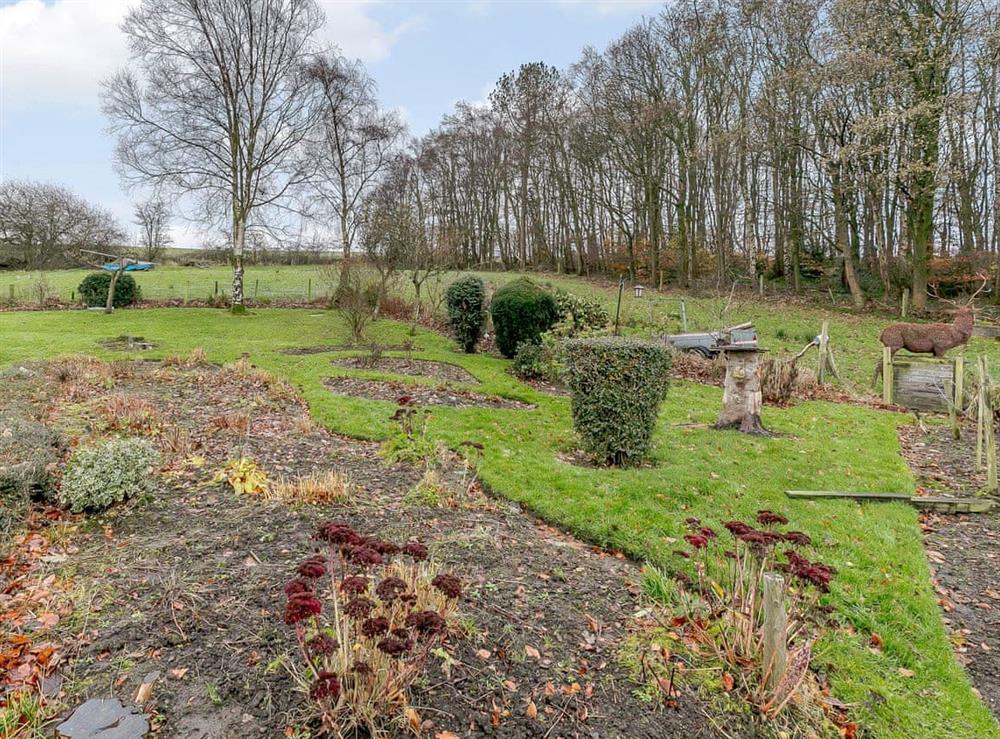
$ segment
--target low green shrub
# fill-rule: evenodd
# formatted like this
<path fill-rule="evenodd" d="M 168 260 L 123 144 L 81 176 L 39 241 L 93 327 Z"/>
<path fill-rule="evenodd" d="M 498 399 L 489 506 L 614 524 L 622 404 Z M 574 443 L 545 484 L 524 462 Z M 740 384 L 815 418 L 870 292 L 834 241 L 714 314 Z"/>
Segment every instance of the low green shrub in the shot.
<path fill-rule="evenodd" d="M 561 342 L 550 333 L 542 335 L 542 343 L 526 342 L 519 344 L 512 362 L 512 370 L 517 377 L 524 379 L 543 380 L 554 384 L 560 383 L 563 369 L 563 364 L 561 358 Z"/>
<path fill-rule="evenodd" d="M 5 541 L 24 521 L 32 500 L 53 501 L 55 489 L 53 473 L 66 448 L 62 438 L 41 423 L 12 414 L 0 414 L 0 541 Z"/>
<path fill-rule="evenodd" d="M 672 357 L 670 349 L 661 345 L 618 337 L 572 339 L 562 343 L 566 368 L 564 376 L 570 390 L 573 422 L 586 450 L 603 463 L 621 466 L 636 464 L 644 458 L 649 450 L 659 408 L 668 388 L 668 374 Z"/>
<path fill-rule="evenodd" d="M 610 321 L 609 314 L 598 301 L 560 290 L 555 293 L 555 299 L 560 318 L 558 323 L 551 329 L 551 333 L 564 338 L 575 338 L 580 336 L 593 334 L 607 328 Z"/>
<path fill-rule="evenodd" d="M 450 326 L 456 339 L 466 353 L 473 353 L 481 334 L 485 315 L 485 302 L 486 298 L 485 287 L 482 280 L 475 276 L 467 276 L 452 283 L 447 289 L 445 299 Z"/>
<path fill-rule="evenodd" d="M 150 491 L 152 479 L 150 468 L 157 460 L 157 452 L 148 440 L 137 438 L 125 438 L 108 441 L 93 447 L 82 449 L 73 454 L 66 467 L 59 495 L 59 502 L 74 512 L 86 510 L 103 510 L 111 505 Z"/>
<path fill-rule="evenodd" d="M 540 343 L 541 335 L 553 327 L 559 319 L 559 311 L 554 296 L 526 278 L 513 281 L 497 290 L 492 300 L 491 311 L 496 338 L 497 347 L 503 355 L 509 358 L 513 357 L 519 344 L 525 342 Z"/>
<path fill-rule="evenodd" d="M 108 292 L 113 274 L 104 270 L 86 275 L 80 284 L 78 290 L 81 300 L 89 307 L 102 307 L 106 305 Z M 116 282 L 112 305 L 116 308 L 132 305 L 140 299 L 140 289 L 133 277 L 127 273 L 121 275 Z"/>

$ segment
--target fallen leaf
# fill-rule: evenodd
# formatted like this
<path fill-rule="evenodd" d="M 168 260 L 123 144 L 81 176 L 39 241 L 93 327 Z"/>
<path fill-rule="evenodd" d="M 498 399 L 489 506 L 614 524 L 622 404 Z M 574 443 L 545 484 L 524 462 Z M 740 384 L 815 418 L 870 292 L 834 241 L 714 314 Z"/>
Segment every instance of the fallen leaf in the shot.
<path fill-rule="evenodd" d="M 913 671 L 906 668 L 898 668 L 898 672 L 902 677 L 907 678 L 913 677 L 915 673 Z"/>
<path fill-rule="evenodd" d="M 188 672 L 190 668 L 185 667 L 183 668 L 175 668 L 170 670 L 170 674 L 172 678 L 178 679 L 182 679 Z"/>
<path fill-rule="evenodd" d="M 537 707 L 533 700 L 529 700 L 529 701 L 526 707 L 526 716 L 530 719 L 536 719 L 538 712 Z"/>
<path fill-rule="evenodd" d="M 525 652 L 528 657 L 534 659 L 540 659 L 540 654 L 539 650 L 532 646 L 526 644 L 525 648 Z"/>
<path fill-rule="evenodd" d="M 734 687 L 734 678 L 730 673 L 726 672 L 722 676 L 722 684 L 726 692 L 732 691 Z"/>

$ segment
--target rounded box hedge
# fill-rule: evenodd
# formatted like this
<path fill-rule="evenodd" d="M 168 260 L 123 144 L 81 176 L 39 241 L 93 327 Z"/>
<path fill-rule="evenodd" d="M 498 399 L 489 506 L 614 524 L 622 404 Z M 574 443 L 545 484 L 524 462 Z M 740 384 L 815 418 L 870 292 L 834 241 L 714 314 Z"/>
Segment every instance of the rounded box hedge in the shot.
<path fill-rule="evenodd" d="M 105 271 L 88 274 L 77 287 L 81 300 L 89 307 L 102 307 L 106 305 L 107 297 L 112 278 L 112 273 Z M 132 276 L 127 274 L 121 274 L 116 282 L 113 300 L 113 307 L 117 308 L 131 305 L 139 301 L 140 293 L 138 285 Z"/>
<path fill-rule="evenodd" d="M 525 342 L 540 343 L 541 335 L 553 327 L 559 320 L 560 314 L 555 298 L 548 292 L 526 278 L 519 278 L 498 289 L 494 295 L 491 305 L 491 311 L 497 347 L 504 356 L 511 358 L 516 354 L 518 345 Z"/>
<path fill-rule="evenodd" d="M 668 376 L 673 354 L 667 346 L 637 340 L 615 337 L 568 339 L 563 345 L 566 383 L 570 390 L 573 422 L 586 450 L 603 463 L 621 466 L 633 465 L 643 460 L 649 451 L 659 409 L 668 388 Z"/>

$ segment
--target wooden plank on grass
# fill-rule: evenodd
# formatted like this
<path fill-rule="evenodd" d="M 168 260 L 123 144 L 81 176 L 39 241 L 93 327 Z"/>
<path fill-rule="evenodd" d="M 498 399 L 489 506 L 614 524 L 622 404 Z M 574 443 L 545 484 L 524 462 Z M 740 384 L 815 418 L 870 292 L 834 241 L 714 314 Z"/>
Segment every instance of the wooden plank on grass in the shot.
<path fill-rule="evenodd" d="M 899 500 L 908 501 L 912 495 L 908 493 L 892 492 L 864 492 L 842 491 L 817 491 L 789 490 L 785 492 L 787 496 L 797 498 L 846 498 L 866 500 Z"/>

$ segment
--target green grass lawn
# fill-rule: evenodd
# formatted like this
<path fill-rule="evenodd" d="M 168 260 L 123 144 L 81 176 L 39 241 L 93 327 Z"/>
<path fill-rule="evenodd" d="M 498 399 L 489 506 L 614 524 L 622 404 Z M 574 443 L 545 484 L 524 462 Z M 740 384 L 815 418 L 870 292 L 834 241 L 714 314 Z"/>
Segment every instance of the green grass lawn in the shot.
<path fill-rule="evenodd" d="M 761 301 L 736 298 L 730 302 L 727 296 L 694 296 L 674 291 L 647 290 L 642 298 L 636 298 L 630 287 L 625 288 L 620 318 L 624 333 L 644 335 L 680 332 L 680 301 L 684 298 L 689 331 L 712 330 L 750 320 L 755 322 L 761 343 L 774 357 L 795 353 L 820 332 L 822 320 L 830 320 L 831 343 L 845 388 L 857 393 L 871 393 L 874 369 L 881 360 L 881 347 L 877 338 L 882 329 L 896 318 L 854 312 L 848 309 L 846 296 L 838 296 L 838 304 L 823 305 L 829 298 L 821 296 L 818 304 L 789 306 L 777 298 Z M 218 292 L 230 292 L 231 269 L 223 264 L 204 268 L 164 266 L 148 272 L 132 273 L 147 298 L 204 300 Z M 247 267 L 245 288 L 248 298 L 301 300 L 326 296 L 334 289 L 317 265 Z M 40 278 L 63 299 L 67 301 L 89 270 L 56 270 L 44 272 L 0 272 L 0 304 L 9 298 L 12 288 L 17 299 L 30 302 L 35 299 Z M 585 281 L 574 277 L 544 273 L 531 276 L 536 281 L 598 299 L 614 316 L 618 289 L 606 281 Z M 1000 378 L 1000 342 L 993 339 L 973 338 L 967 350 L 968 356 L 987 354 L 995 374 Z M 477 273 L 495 287 L 521 275 L 510 272 Z M 411 297 L 413 287 L 402 275 L 395 288 L 399 294 Z M 805 367 L 816 366 L 816 353 L 813 349 L 802 361 Z M 450 283 L 459 273 L 447 273 L 439 279 Z"/>
<path fill-rule="evenodd" d="M 844 627 L 817 644 L 814 664 L 826 668 L 837 697 L 854 705 L 857 717 L 873 737 L 1000 737 L 996 722 L 970 689 L 966 675 L 954 659 L 931 585 L 914 509 L 898 504 L 859 505 L 848 501 L 791 501 L 783 495 L 786 488 L 881 490 L 912 490 L 915 482 L 900 455 L 894 427 L 906 418 L 855 406 L 810 402 L 787 409 L 765 408 L 764 423 L 783 436 L 765 440 L 707 428 L 718 412 L 721 392 L 715 388 L 686 384 L 672 386 L 660 416 L 650 468 L 602 470 L 572 466 L 557 459 L 560 452 L 576 448 L 567 399 L 540 394 L 506 374 L 507 362 L 491 357 L 456 353 L 449 339 L 419 330 L 420 358 L 459 363 L 482 383 L 475 390 L 536 403 L 535 411 L 435 407 L 430 432 L 454 447 L 469 439 L 485 444 L 480 474 L 492 489 L 586 539 L 668 567 L 688 516 L 696 516 L 714 527 L 733 517 L 750 518 L 760 507 L 781 511 L 818 543 L 816 557 L 839 569 L 829 597 Z M 254 363 L 289 379 L 300 389 L 317 419 L 333 430 L 365 438 L 382 438 L 389 432 L 393 404 L 335 397 L 322 386 L 322 378 L 343 374 L 391 378 L 378 372 L 354 371 L 332 366 L 330 354 L 291 356 L 278 353 L 281 347 L 343 343 L 348 329 L 334 311 L 258 310 L 242 318 L 211 309 L 141 311 L 0 313 L 0 366 L 76 352 L 113 356 L 96 345 L 99 340 L 129 333 L 159 342 L 152 356 L 183 353 L 202 346 L 213 361 L 228 361 L 248 351 Z M 834 340 L 842 347 L 865 344 L 870 319 L 843 319 Z M 817 326 L 821 311 L 793 316 L 756 316 L 764 338 L 779 325 Z M 371 329 L 372 338 L 388 343 L 407 339 L 407 326 L 383 320 Z M 868 649 L 873 631 L 885 642 L 881 652 Z"/>

